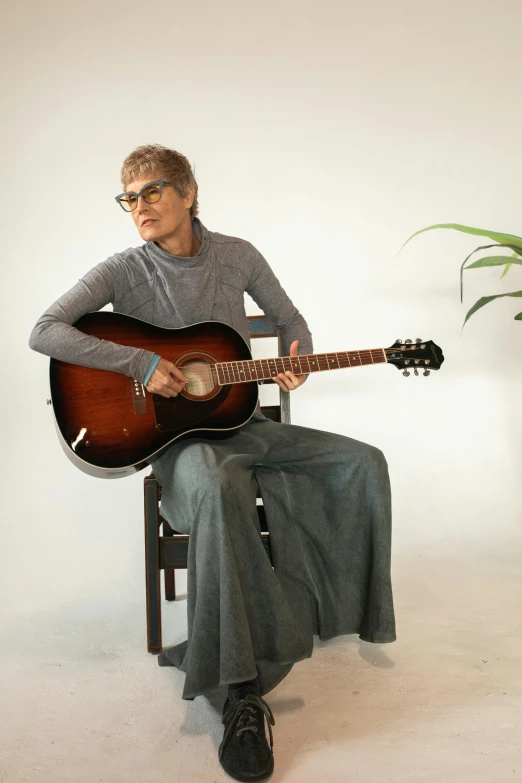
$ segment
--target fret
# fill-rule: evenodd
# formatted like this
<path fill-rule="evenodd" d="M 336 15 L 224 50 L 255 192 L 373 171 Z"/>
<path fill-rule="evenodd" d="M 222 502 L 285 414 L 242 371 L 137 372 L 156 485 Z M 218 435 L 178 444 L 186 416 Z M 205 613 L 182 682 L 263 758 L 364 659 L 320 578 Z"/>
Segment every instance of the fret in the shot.
<path fill-rule="evenodd" d="M 265 379 L 270 376 L 270 370 L 269 363 L 267 359 L 262 359 L 261 361 L 260 359 L 261 367 L 261 376 L 264 380 Z"/>

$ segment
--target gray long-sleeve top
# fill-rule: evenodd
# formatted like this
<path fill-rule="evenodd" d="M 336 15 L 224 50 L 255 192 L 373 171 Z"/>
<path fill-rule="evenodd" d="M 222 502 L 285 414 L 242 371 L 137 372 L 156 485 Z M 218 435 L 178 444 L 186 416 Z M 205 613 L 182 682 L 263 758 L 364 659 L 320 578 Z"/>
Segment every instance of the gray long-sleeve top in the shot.
<path fill-rule="evenodd" d="M 281 286 L 266 260 L 252 244 L 244 240 L 209 231 L 196 216 L 192 221 L 194 232 L 202 242 L 199 251 L 195 257 L 176 256 L 163 250 L 152 241 L 113 255 L 93 268 L 46 310 L 36 323 L 29 338 L 29 348 L 57 359 L 89 367 L 122 373 L 143 383 L 154 352 L 125 346 L 84 334 L 72 325 L 84 314 L 98 310 L 111 302 L 114 311 L 126 314 L 164 328 L 178 328 L 202 321 L 222 321 L 234 327 L 250 345 L 244 302 L 245 290 L 281 331 L 282 353 L 288 356 L 291 341 L 299 339 L 298 354 L 313 352 L 312 336 L 305 320 Z"/>

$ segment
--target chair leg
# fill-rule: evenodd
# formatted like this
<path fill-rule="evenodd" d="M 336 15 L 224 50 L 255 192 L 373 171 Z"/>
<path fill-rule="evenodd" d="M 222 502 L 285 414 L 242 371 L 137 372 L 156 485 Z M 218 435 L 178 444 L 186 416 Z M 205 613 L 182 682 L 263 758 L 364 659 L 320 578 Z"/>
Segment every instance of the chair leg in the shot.
<path fill-rule="evenodd" d="M 159 564 L 159 523 L 158 500 L 158 482 L 154 479 L 145 478 L 144 483 L 145 548 L 146 600 L 147 630 L 147 646 L 150 653 L 160 653 L 162 649 L 161 603 L 160 569 Z"/>
<path fill-rule="evenodd" d="M 175 569 L 169 569 L 165 568 L 164 571 L 165 599 L 169 601 L 176 601 L 175 573 Z M 163 537 L 170 537 L 174 535 L 174 532 L 168 521 L 163 519 Z"/>
<path fill-rule="evenodd" d="M 165 569 L 164 573 L 165 587 L 165 597 L 167 601 L 175 601 L 176 599 L 175 571 L 176 569 Z"/>

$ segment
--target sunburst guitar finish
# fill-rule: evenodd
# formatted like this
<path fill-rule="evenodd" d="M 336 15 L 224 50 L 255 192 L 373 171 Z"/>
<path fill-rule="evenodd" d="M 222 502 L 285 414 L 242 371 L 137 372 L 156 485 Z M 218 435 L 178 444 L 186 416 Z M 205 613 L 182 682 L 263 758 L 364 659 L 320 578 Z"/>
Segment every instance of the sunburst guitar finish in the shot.
<path fill-rule="evenodd" d="M 123 345 L 147 349 L 176 364 L 190 380 L 178 397 L 168 398 L 147 392 L 141 383 L 120 373 L 90 368 L 54 359 L 50 360 L 50 380 L 52 403 L 61 444 L 71 461 L 84 472 L 98 477 L 113 478 L 132 474 L 148 465 L 147 459 L 159 456 L 175 441 L 191 436 L 228 437 L 250 419 L 256 407 L 258 396 L 258 383 L 219 384 L 216 375 L 215 364 L 251 360 L 251 354 L 245 341 L 236 330 L 220 322 L 205 322 L 178 329 L 164 329 L 120 313 L 102 311 L 85 315 L 73 325 L 86 334 Z"/>

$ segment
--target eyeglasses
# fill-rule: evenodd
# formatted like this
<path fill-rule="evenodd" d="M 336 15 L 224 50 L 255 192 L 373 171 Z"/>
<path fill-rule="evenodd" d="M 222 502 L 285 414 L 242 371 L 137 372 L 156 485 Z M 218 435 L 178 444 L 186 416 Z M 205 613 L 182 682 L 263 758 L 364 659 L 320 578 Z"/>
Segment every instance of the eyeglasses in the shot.
<path fill-rule="evenodd" d="M 138 204 L 139 197 L 142 196 L 147 203 L 153 203 L 157 202 L 162 198 L 163 185 L 171 185 L 172 183 L 162 180 L 155 180 L 143 186 L 139 193 L 129 191 L 120 194 L 114 198 L 120 205 L 124 211 L 131 212 L 135 210 Z"/>

